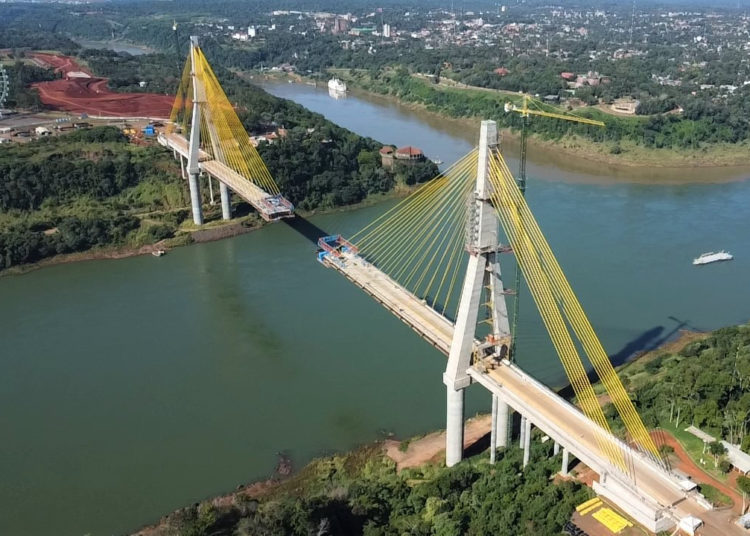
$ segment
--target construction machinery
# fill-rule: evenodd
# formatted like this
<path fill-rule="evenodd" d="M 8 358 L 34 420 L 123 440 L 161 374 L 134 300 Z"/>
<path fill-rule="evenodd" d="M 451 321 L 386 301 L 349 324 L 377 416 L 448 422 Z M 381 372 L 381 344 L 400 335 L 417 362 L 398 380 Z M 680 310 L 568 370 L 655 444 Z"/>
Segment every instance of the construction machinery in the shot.
<path fill-rule="evenodd" d="M 523 95 L 521 107 L 507 101 L 504 108 L 506 113 L 513 112 L 520 114 L 522 121 L 520 148 L 520 157 L 519 172 L 517 182 L 521 195 L 525 195 L 526 185 L 526 164 L 528 135 L 527 128 L 529 116 L 537 116 L 602 127 L 606 126 L 604 122 L 562 112 L 554 106 L 550 106 L 527 95 Z M 516 294 L 513 307 L 512 344 L 510 355 L 514 356 L 519 308 L 519 299 L 521 272 L 517 265 L 515 276 L 515 284 Z"/>

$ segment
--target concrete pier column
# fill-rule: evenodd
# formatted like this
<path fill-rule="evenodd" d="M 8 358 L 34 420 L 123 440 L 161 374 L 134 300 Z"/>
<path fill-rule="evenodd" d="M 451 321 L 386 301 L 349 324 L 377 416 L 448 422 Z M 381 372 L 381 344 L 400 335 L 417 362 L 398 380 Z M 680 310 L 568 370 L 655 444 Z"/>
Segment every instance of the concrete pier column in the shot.
<path fill-rule="evenodd" d="M 519 435 L 519 448 L 524 448 L 525 441 L 525 437 L 526 423 L 527 419 L 522 414 L 521 416 L 520 428 Z"/>
<path fill-rule="evenodd" d="M 497 424 L 498 402 L 498 397 L 494 394 L 492 394 L 492 402 L 491 425 L 490 452 L 490 463 L 494 464 L 496 460 L 497 438 L 498 428 Z"/>
<path fill-rule="evenodd" d="M 527 467 L 530 457 L 530 451 L 531 429 L 531 422 L 529 419 L 525 419 L 524 442 L 523 467 Z"/>
<path fill-rule="evenodd" d="M 497 420 L 497 448 L 505 448 L 508 446 L 509 424 L 510 409 L 507 404 L 498 398 Z"/>
<path fill-rule="evenodd" d="M 446 465 L 449 467 L 455 465 L 461 461 L 463 452 L 464 430 L 464 389 L 455 389 L 451 386 L 447 386 L 447 415 L 446 438 Z"/>
<path fill-rule="evenodd" d="M 205 174 L 209 187 L 209 191 L 210 205 L 213 206 L 215 205 L 215 200 L 214 196 L 213 185 L 212 187 L 213 182 L 212 178 L 210 174 Z"/>
<path fill-rule="evenodd" d="M 184 181 L 187 178 L 186 171 L 186 164 L 185 160 L 182 156 L 175 153 L 176 155 L 176 159 L 179 159 L 181 166 L 181 176 Z"/>
<path fill-rule="evenodd" d="M 196 225 L 203 225 L 203 217 L 201 204 L 199 184 L 198 177 L 198 173 L 189 173 L 189 186 L 191 201 L 193 220 Z"/>
<path fill-rule="evenodd" d="M 554 443 L 553 452 L 553 456 L 555 456 L 559 453 L 560 447 L 559 443 L 555 441 Z"/>
<path fill-rule="evenodd" d="M 562 464 L 560 474 L 567 477 L 568 473 L 569 457 L 569 452 L 567 448 L 563 447 L 562 460 Z"/>
<path fill-rule="evenodd" d="M 232 216 L 231 214 L 230 191 L 228 187 L 224 183 L 220 181 L 220 191 L 222 210 L 222 218 L 225 220 L 230 220 Z"/>

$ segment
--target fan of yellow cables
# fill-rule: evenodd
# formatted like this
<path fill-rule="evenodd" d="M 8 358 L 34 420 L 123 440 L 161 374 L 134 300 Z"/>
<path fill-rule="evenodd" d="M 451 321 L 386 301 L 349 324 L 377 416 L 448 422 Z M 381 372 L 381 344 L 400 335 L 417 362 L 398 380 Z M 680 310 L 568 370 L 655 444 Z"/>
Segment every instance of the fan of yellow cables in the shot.
<path fill-rule="evenodd" d="M 498 151 L 490 156 L 489 177 L 494 190 L 493 201 L 504 230 L 513 248 L 515 255 L 580 404 L 585 414 L 608 435 L 599 439 L 600 446 L 614 464 L 624 469 L 624 462 L 621 450 L 611 439 L 610 429 L 587 375 L 576 345 L 571 334 L 571 330 L 594 368 L 621 417 L 630 436 L 643 452 L 661 463 L 661 458 L 656 446 L 640 418 L 582 308 L 572 290 L 504 160 Z"/>
<path fill-rule="evenodd" d="M 221 162 L 248 179 L 268 193 L 274 195 L 279 193 L 279 189 L 258 152 L 252 144 L 246 131 L 204 55 L 201 49 L 197 47 L 193 52 L 195 59 L 195 80 L 198 85 L 198 94 L 201 116 L 200 128 L 201 132 L 201 148 L 211 157 Z M 187 133 L 192 117 L 193 93 L 193 78 L 191 71 L 192 61 L 188 58 L 174 104 L 170 120 L 170 128 L 174 129 L 179 123 Z"/>
<path fill-rule="evenodd" d="M 477 151 L 473 150 L 435 178 L 421 186 L 407 198 L 397 204 L 351 238 L 359 250 L 359 254 L 436 310 L 449 317 L 453 316 L 459 288 L 456 283 L 462 271 L 465 243 L 467 204 L 476 181 Z"/>
<path fill-rule="evenodd" d="M 186 62 L 183 70 L 180 84 L 177 91 L 170 116 L 169 124 L 167 126 L 167 132 L 171 133 L 176 131 L 178 126 L 182 128 L 183 132 L 187 131 L 192 114 L 192 97 L 193 95 L 190 57 Z"/>

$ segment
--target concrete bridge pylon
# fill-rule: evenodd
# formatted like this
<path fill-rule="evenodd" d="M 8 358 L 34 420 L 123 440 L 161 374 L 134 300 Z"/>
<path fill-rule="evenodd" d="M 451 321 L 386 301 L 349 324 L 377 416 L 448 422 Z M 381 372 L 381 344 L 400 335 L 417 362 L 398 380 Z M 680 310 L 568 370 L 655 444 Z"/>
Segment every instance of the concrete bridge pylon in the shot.
<path fill-rule="evenodd" d="M 465 389 L 472 381 L 467 371 L 475 358 L 481 358 L 494 353 L 499 356 L 507 355 L 511 336 L 499 262 L 500 244 L 499 239 L 500 223 L 491 201 L 493 190 L 488 176 L 490 154 L 498 149 L 499 142 L 496 121 L 485 120 L 481 123 L 477 169 L 476 185 L 468 207 L 466 248 L 469 254 L 468 264 L 462 288 L 447 365 L 443 378 L 446 388 L 447 407 L 446 440 L 446 465 L 451 466 L 462 460 L 464 433 L 464 409 Z M 507 446 L 508 422 L 508 405 L 493 397 L 492 454 L 498 445 Z M 492 322 L 491 334 L 481 351 L 483 355 L 475 355 L 474 344 L 483 289 L 487 289 L 487 300 Z"/>
<path fill-rule="evenodd" d="M 198 36 L 191 36 L 190 39 L 191 46 L 190 53 L 192 68 L 191 66 L 193 108 L 191 120 L 191 127 L 187 168 L 193 220 L 196 225 L 203 225 L 203 219 L 199 181 L 200 170 L 199 165 L 200 143 L 201 107 L 199 104 L 205 100 L 205 95 L 201 95 L 199 77 L 197 71 L 197 64 L 195 55 L 198 44 Z"/>

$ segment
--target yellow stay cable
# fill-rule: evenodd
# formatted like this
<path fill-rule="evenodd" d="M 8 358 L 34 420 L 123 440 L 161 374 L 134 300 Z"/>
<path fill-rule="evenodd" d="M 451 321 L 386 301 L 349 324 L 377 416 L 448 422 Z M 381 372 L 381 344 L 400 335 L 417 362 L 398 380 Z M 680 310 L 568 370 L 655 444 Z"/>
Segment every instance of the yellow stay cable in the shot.
<path fill-rule="evenodd" d="M 565 368 L 567 374 L 585 413 L 605 431 L 611 433 L 607 422 L 586 374 L 561 314 L 554 300 L 551 282 L 543 272 L 540 262 L 522 225 L 517 211 L 498 211 L 502 222 L 519 262 L 523 269 L 528 283 L 546 326 Z M 517 188 L 514 181 L 501 180 L 501 175 L 492 161 L 490 177 L 495 189 L 494 197 L 498 206 L 503 206 L 502 199 L 510 197 L 513 188 Z M 622 452 L 613 445 L 608 435 L 601 437 L 597 432 L 597 440 L 602 450 L 615 465 L 625 470 Z"/>
<path fill-rule="evenodd" d="M 643 424 L 602 346 L 572 289 L 534 219 L 528 206 L 524 203 L 519 210 L 523 216 L 525 228 L 531 233 L 540 252 L 547 270 L 554 282 L 553 288 L 557 297 L 563 304 L 563 309 L 584 349 L 622 418 L 627 430 L 639 446 L 658 461 L 662 460 L 653 440 Z M 500 155 L 499 157 L 500 169 L 503 175 L 512 177 Z M 520 191 L 516 197 L 521 198 Z"/>
<path fill-rule="evenodd" d="M 381 215 L 351 237 L 352 242 L 360 245 L 367 241 L 370 236 L 374 235 L 378 236 L 381 228 L 397 214 L 401 213 L 408 206 L 415 202 L 442 185 L 440 181 L 444 181 L 449 174 L 455 169 L 463 164 L 475 151 L 475 149 L 460 159 L 446 170 L 439 174 L 433 179 L 420 186 L 407 197 L 399 202 L 390 209 Z"/>
<path fill-rule="evenodd" d="M 390 266 L 397 266 L 401 265 L 403 258 L 408 256 L 406 262 L 396 275 L 397 280 L 409 263 L 421 252 L 427 253 L 429 249 L 427 242 L 433 236 L 439 233 L 441 227 L 446 221 L 450 221 L 455 216 L 460 216 L 455 209 L 456 204 L 461 204 L 462 197 L 459 192 L 466 187 L 457 177 L 451 186 L 443 192 L 438 200 L 429 207 L 424 216 L 424 221 L 412 228 L 417 229 L 417 234 L 407 241 L 400 241 L 399 246 L 401 250 L 401 254 Z M 383 271 L 389 271 L 385 264 L 383 264 Z M 437 222 L 432 221 L 437 218 Z"/>
<path fill-rule="evenodd" d="M 377 256 L 381 262 L 385 262 L 393 252 L 398 253 L 409 252 L 410 233 L 421 232 L 428 228 L 429 220 L 435 207 L 440 205 L 460 184 L 450 175 L 440 182 L 435 184 L 436 188 L 425 195 L 419 196 L 415 203 L 406 207 L 369 234 L 377 233 L 378 241 L 373 240 L 369 245 L 361 241 L 357 243 L 358 247 L 372 257 Z M 463 168 L 471 164 L 463 164 Z"/>

